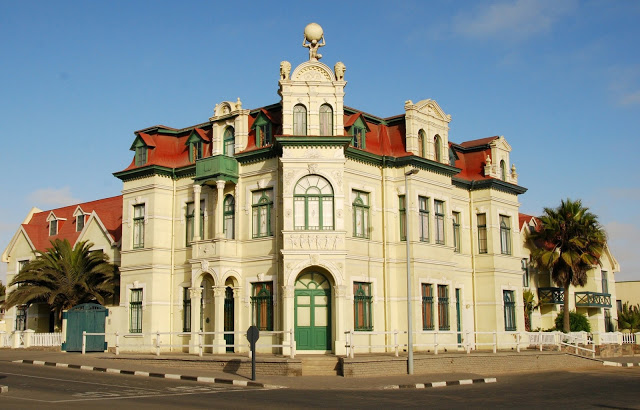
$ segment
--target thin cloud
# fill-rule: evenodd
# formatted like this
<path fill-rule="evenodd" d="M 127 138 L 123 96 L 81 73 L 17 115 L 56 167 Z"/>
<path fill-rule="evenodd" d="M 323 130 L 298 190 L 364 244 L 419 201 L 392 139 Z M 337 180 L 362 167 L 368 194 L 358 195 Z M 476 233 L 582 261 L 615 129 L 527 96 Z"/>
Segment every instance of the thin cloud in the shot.
<path fill-rule="evenodd" d="M 464 12 L 457 15 L 453 18 L 453 32 L 466 37 L 481 38 L 498 37 L 513 40 L 525 39 L 534 35 L 550 31 L 553 25 L 563 16 L 574 10 L 577 3 L 573 1 L 535 0 L 516 0 L 518 1 L 501 2 L 488 5 L 483 5 L 470 12 Z"/>
<path fill-rule="evenodd" d="M 37 190 L 28 195 L 28 199 L 33 205 L 43 209 L 65 206 L 80 202 L 80 200 L 74 197 L 71 193 L 70 187 L 66 186 L 58 189 L 54 188 L 46 188 Z"/>
<path fill-rule="evenodd" d="M 637 244 L 640 237 L 640 227 L 632 224 L 614 221 L 605 225 L 609 240 L 609 246 L 614 256 L 620 264 L 620 276 L 615 279 L 619 280 L 640 280 L 640 255 L 637 251 Z"/>
<path fill-rule="evenodd" d="M 635 92 L 624 95 L 621 96 L 619 100 L 619 104 L 624 106 L 629 105 L 631 105 L 640 104 L 640 90 Z"/>

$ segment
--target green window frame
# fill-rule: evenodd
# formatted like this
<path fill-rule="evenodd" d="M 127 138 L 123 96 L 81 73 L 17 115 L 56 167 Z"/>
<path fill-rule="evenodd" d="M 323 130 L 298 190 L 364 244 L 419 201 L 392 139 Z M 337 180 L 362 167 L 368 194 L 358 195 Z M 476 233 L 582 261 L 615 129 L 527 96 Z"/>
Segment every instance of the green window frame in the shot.
<path fill-rule="evenodd" d="M 130 290 L 129 314 L 129 333 L 142 333 L 142 317 L 143 289 L 138 288 Z"/>
<path fill-rule="evenodd" d="M 522 257 L 521 262 L 521 266 L 523 273 L 523 287 L 529 287 L 530 285 L 530 274 L 529 263 L 528 259 Z"/>
<path fill-rule="evenodd" d="M 258 143 L 257 144 L 258 147 L 262 147 L 267 146 L 272 144 L 272 128 L 270 123 L 265 123 L 256 127 L 256 135 Z"/>
<path fill-rule="evenodd" d="M 268 331 L 273 331 L 273 282 L 257 282 L 253 284 L 251 300 L 252 306 L 252 324 L 258 327 L 259 330 Z"/>
<path fill-rule="evenodd" d="M 332 187 L 328 180 L 318 175 L 307 175 L 299 180 L 294 189 L 294 230 L 334 230 L 334 192 Z"/>
<path fill-rule="evenodd" d="M 273 236 L 272 223 L 273 195 L 273 189 L 262 189 L 264 190 L 252 191 L 252 210 L 253 228 L 252 237 L 255 238 Z"/>
<path fill-rule="evenodd" d="M 332 107 L 328 104 L 324 104 L 320 106 L 319 113 L 319 124 L 320 128 L 319 132 L 321 136 L 333 136 L 333 111 Z"/>
<path fill-rule="evenodd" d="M 223 209 L 223 231 L 226 239 L 235 239 L 235 199 L 231 194 L 227 194 L 224 200 Z"/>
<path fill-rule="evenodd" d="M 223 155 L 231 157 L 234 157 L 235 153 L 235 132 L 233 127 L 226 127 L 223 138 Z"/>
<path fill-rule="evenodd" d="M 461 242 L 460 219 L 460 212 L 452 212 L 453 237 L 454 252 L 459 253 L 461 252 Z"/>
<path fill-rule="evenodd" d="M 307 135 L 307 110 L 305 106 L 301 104 L 296 104 L 293 109 L 293 135 Z"/>
<path fill-rule="evenodd" d="M 422 283 L 422 324 L 423 330 L 434 330 L 434 305 L 433 284 L 426 284 Z"/>
<path fill-rule="evenodd" d="M 83 214 L 81 214 L 76 216 L 76 232 L 80 232 L 83 230 L 85 223 L 85 215 Z"/>
<path fill-rule="evenodd" d="M 369 214 L 370 209 L 369 204 L 369 193 L 356 190 L 352 191 L 353 200 L 352 204 L 353 210 L 353 236 L 355 237 L 368 239 L 370 237 Z"/>
<path fill-rule="evenodd" d="M 186 246 L 191 246 L 191 243 L 194 239 L 195 230 L 194 227 L 195 217 L 194 219 L 195 209 L 195 202 L 186 202 L 186 213 L 185 217 L 186 221 L 186 238 Z M 200 232 L 199 236 L 202 240 L 204 237 L 204 226 L 205 204 L 204 200 L 200 200 Z"/>
<path fill-rule="evenodd" d="M 400 241 L 407 241 L 406 232 L 407 232 L 406 227 L 406 216 L 405 199 L 406 199 L 405 195 L 398 195 L 399 203 L 399 217 L 400 237 Z"/>
<path fill-rule="evenodd" d="M 145 216 L 145 204 L 140 204 L 138 205 L 134 205 L 133 210 L 133 248 L 136 249 L 143 248 L 144 246 L 145 232 L 144 228 Z"/>
<path fill-rule="evenodd" d="M 500 233 L 501 249 L 501 253 L 505 255 L 511 255 L 511 238 L 510 217 L 502 215 L 500 215 Z"/>
<path fill-rule="evenodd" d="M 516 306 L 514 294 L 514 291 L 508 290 L 503 290 L 504 315 L 505 327 L 505 331 L 517 331 L 516 320 Z"/>
<path fill-rule="evenodd" d="M 191 294 L 190 289 L 185 287 L 183 290 L 183 313 L 182 317 L 183 323 L 183 332 L 191 332 Z"/>
<path fill-rule="evenodd" d="M 54 236 L 58 234 L 58 220 L 56 219 L 52 219 L 49 223 L 49 236 Z"/>
<path fill-rule="evenodd" d="M 373 331 L 372 312 L 372 306 L 371 283 L 363 282 L 354 282 L 354 331 Z"/>
<path fill-rule="evenodd" d="M 484 213 L 480 214 L 477 214 L 477 218 L 478 240 L 478 252 L 481 254 L 485 254 L 488 252 L 487 245 L 487 235 L 486 214 Z"/>
<path fill-rule="evenodd" d="M 449 298 L 448 285 L 437 285 L 438 295 L 438 320 L 439 318 L 438 329 L 441 330 L 450 330 L 449 311 Z"/>
<path fill-rule="evenodd" d="M 441 245 L 445 244 L 445 231 L 444 214 L 445 216 L 444 202 L 439 200 L 434 200 L 435 216 L 435 243 Z"/>
<path fill-rule="evenodd" d="M 429 234 L 430 230 L 430 226 L 429 203 L 429 197 L 419 196 L 419 200 L 420 236 L 420 241 L 425 242 L 429 242 L 430 240 Z"/>
<path fill-rule="evenodd" d="M 352 138 L 352 145 L 354 148 L 365 149 L 366 139 L 366 133 L 364 128 L 353 126 L 351 130 Z"/>
<path fill-rule="evenodd" d="M 146 164 L 148 159 L 148 147 L 140 143 L 135 149 L 135 166 L 142 166 Z"/>

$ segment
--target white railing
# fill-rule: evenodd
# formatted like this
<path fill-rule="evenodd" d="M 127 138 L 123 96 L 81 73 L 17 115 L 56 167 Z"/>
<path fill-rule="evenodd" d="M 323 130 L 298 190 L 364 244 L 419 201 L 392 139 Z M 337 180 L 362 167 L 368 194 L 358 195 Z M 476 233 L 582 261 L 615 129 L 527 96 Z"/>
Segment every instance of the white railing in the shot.
<path fill-rule="evenodd" d="M 62 342 L 62 333 L 58 332 L 53 333 L 35 333 L 31 335 L 31 346 L 48 347 L 61 346 Z"/>
<path fill-rule="evenodd" d="M 574 349 L 576 356 L 581 351 L 591 355 L 593 357 L 595 357 L 595 346 L 592 340 L 588 337 L 584 338 L 585 335 L 581 334 L 565 334 L 558 331 L 560 339 L 559 347 L 565 346 Z M 579 333 L 587 333 L 585 332 L 576 332 Z"/>
<path fill-rule="evenodd" d="M 86 354 L 87 336 L 113 336 L 115 339 L 114 347 L 116 356 L 120 354 L 120 349 L 128 347 L 151 347 L 158 357 L 163 349 L 175 347 L 182 348 L 193 348 L 197 349 L 198 355 L 203 356 L 204 348 L 215 348 L 224 349 L 228 348 L 249 347 L 249 342 L 245 339 L 244 343 L 241 342 L 242 338 L 237 336 L 244 336 L 247 332 L 239 331 L 209 332 L 167 332 L 139 333 L 130 333 L 120 334 L 119 332 L 109 333 L 89 333 L 83 330 L 82 343 L 82 354 Z M 285 334 L 289 334 L 289 342 L 276 344 L 272 343 L 265 343 L 266 338 L 259 339 L 255 346 L 258 348 L 289 348 L 290 352 L 289 356 L 295 359 L 296 345 L 293 329 L 286 331 L 260 331 L 260 336 L 271 336 L 282 335 L 283 340 Z M 215 336 L 234 335 L 234 344 L 220 343 L 205 343 L 206 336 L 213 335 L 215 341 Z M 167 336 L 190 337 L 190 343 L 172 343 L 162 342 L 162 336 Z M 138 343 L 127 343 L 127 339 L 143 340 Z M 144 341 L 150 339 L 150 343 Z M 249 357 L 252 355 L 249 349 Z"/>
<path fill-rule="evenodd" d="M 378 332 L 369 331 L 363 332 L 356 332 L 353 330 L 345 332 L 346 338 L 345 346 L 349 357 L 353 358 L 354 356 L 355 349 L 394 348 L 395 356 L 399 357 L 399 347 L 404 345 L 398 344 L 398 334 L 405 334 L 408 332 L 395 330 L 394 331 Z M 379 344 L 373 345 L 369 343 L 365 344 L 355 344 L 355 337 L 362 338 L 361 336 L 368 336 L 370 335 L 393 335 L 394 342 L 391 344 Z"/>
<path fill-rule="evenodd" d="M 0 332 L 0 347 L 11 347 L 12 340 L 11 335 L 11 333 L 5 332 Z"/>
<path fill-rule="evenodd" d="M 639 334 L 629 333 L 622 333 L 622 343 L 625 344 L 635 344 L 636 342 L 636 336 Z"/>
<path fill-rule="evenodd" d="M 619 337 L 620 333 L 618 332 L 605 332 L 601 333 L 593 333 L 599 335 L 599 338 L 600 344 L 621 344 L 621 337 Z"/>

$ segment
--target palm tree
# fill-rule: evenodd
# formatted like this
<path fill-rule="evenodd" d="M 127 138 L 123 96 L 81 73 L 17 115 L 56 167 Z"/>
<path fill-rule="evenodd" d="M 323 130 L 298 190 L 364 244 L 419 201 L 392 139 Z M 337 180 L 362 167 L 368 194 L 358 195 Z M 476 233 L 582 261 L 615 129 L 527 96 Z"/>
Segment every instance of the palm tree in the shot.
<path fill-rule="evenodd" d="M 568 199 L 561 201 L 561 205 L 554 209 L 544 207 L 544 214 L 539 218 L 542 226 L 528 234 L 528 245 L 531 251 L 532 260 L 537 268 L 550 271 L 553 281 L 559 286 L 564 288 L 564 312 L 569 312 L 569 286 L 584 286 L 587 281 L 587 272 L 595 265 L 599 265 L 606 241 L 606 233 L 599 223 L 596 215 L 592 213 L 578 200 L 574 201 Z M 570 332 L 570 314 L 565 314 L 563 326 L 564 332 Z"/>
<path fill-rule="evenodd" d="M 627 302 L 625 302 L 621 311 L 618 312 L 618 327 L 621 329 L 629 329 L 632 334 L 640 328 L 640 305 L 631 305 Z"/>
<path fill-rule="evenodd" d="M 61 320 L 63 311 L 82 303 L 94 301 L 103 304 L 111 297 L 115 295 L 118 289 L 119 275 L 117 266 L 109 262 L 109 257 L 103 252 L 89 250 L 94 245 L 88 241 L 79 242 L 72 248 L 68 240 L 61 240 L 57 239 L 51 242 L 52 247 L 43 252 L 36 251 L 37 257 L 25 265 L 8 285 L 18 287 L 9 292 L 6 301 L 6 308 L 18 305 L 27 305 L 40 302 L 47 303 L 56 314 L 58 322 Z"/>

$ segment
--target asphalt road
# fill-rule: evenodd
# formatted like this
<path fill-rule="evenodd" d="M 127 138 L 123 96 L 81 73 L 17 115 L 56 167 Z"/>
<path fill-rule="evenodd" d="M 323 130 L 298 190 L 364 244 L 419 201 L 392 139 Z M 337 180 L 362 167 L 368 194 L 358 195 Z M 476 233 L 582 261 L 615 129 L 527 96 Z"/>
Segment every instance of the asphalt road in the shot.
<path fill-rule="evenodd" d="M 71 409 L 75 408 L 110 409 L 117 407 L 123 409 L 194 408 L 308 408 L 312 407 L 331 408 L 433 408 L 438 409 L 465 408 L 581 408 L 640 409 L 640 367 L 628 368 L 605 368 L 597 370 L 498 375 L 498 383 L 455 386 L 414 390 L 370 390 L 363 384 L 363 390 L 310 390 L 278 389 L 270 390 L 133 376 L 0 362 L 0 385 L 9 385 L 9 392 L 0 395 L 0 409 Z"/>

